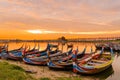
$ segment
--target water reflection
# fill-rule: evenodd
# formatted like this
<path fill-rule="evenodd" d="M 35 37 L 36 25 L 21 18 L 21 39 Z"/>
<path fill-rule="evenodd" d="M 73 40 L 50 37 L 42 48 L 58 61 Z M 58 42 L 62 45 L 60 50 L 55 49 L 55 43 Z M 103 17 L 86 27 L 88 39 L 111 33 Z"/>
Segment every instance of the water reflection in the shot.
<path fill-rule="evenodd" d="M 35 43 L 35 42 L 29 42 L 29 43 L 28 42 L 19 42 L 19 43 L 13 43 L 12 41 L 11 43 L 8 43 L 9 46 L 8 50 L 13 50 L 13 49 L 16 49 L 22 46 L 22 44 L 24 44 L 30 46 L 31 50 L 35 46 L 35 44 L 37 45 L 40 44 L 40 50 L 44 50 L 46 47 L 47 46 L 47 43 L 46 42 L 39 42 L 39 43 L 38 42 Z M 74 46 L 73 47 L 74 47 L 73 49 L 76 49 L 78 45 L 79 51 L 82 51 L 85 48 L 85 46 L 87 46 L 87 49 L 86 52 L 90 52 L 91 46 L 93 47 L 93 51 L 95 51 L 95 47 L 94 47 L 94 44 L 91 43 L 72 43 Z M 67 45 L 63 45 L 63 51 L 66 51 L 67 50 Z M 60 50 L 62 49 L 62 44 L 60 44 L 59 48 Z M 58 44 L 54 42 L 52 44 Z M 0 43 L 1 46 L 3 43 Z M 71 44 L 71 43 L 70 44 Z M 37 47 L 36 48 L 37 48 Z"/>
<path fill-rule="evenodd" d="M 115 56 L 114 61 L 111 67 L 104 71 L 98 74 L 92 75 L 82 75 L 78 74 L 81 75 L 79 76 L 86 77 L 91 80 L 106 80 L 104 79 L 111 80 L 119 80 L 120 78 L 119 73 L 120 75 L 120 56 L 119 58 L 120 54 L 120 53 L 115 53 Z M 18 43 L 8 43 L 9 45 L 9 50 L 10 50 L 16 49 L 22 46 L 22 44 L 30 45 L 31 50 L 35 45 L 36 43 L 36 45 L 40 44 L 40 50 L 44 50 L 46 48 L 47 44 L 46 42 L 38 42 L 40 43 L 36 42 L 38 43 L 30 42 L 29 43 L 27 42 L 22 43 L 24 42 L 20 43 L 22 42 Z M 78 45 L 79 51 L 82 51 L 83 50 L 86 45 L 87 47 L 87 48 L 86 52 L 90 52 L 91 46 L 92 46 L 94 52 L 96 50 L 94 44 L 92 43 L 71 43 L 74 45 L 74 49 L 76 49 Z M 66 51 L 67 49 L 67 45 L 63 45 L 63 51 Z M 59 48 L 61 51 L 62 48 L 62 44 L 60 44 Z M 0 43 L 0 45 L 3 45 L 3 43 Z M 56 43 L 51 43 L 54 44 L 58 44 Z M 107 53 L 109 53 L 108 51 Z"/>
<path fill-rule="evenodd" d="M 120 55 L 120 53 L 116 53 L 117 57 L 117 59 Z"/>
<path fill-rule="evenodd" d="M 113 74 L 106 79 L 108 80 L 120 80 L 120 55 L 119 57 L 120 54 L 118 53 L 116 53 L 114 59 L 113 63 L 112 64 L 114 70 L 114 74 Z"/>

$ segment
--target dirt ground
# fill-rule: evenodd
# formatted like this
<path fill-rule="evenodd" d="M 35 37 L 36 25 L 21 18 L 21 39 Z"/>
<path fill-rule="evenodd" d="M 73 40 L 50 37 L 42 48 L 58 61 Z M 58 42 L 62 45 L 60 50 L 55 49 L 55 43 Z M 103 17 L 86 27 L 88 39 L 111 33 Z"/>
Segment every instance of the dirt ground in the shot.
<path fill-rule="evenodd" d="M 48 77 L 49 78 L 53 79 L 57 77 L 66 77 L 79 76 L 75 74 L 71 71 L 57 71 L 51 70 L 46 66 L 40 66 L 28 65 L 22 62 L 16 61 L 7 60 L 3 60 L 1 61 L 5 61 L 11 64 L 14 64 L 22 67 L 23 69 L 28 70 L 35 72 L 37 73 L 31 74 L 30 75 L 36 78 Z"/>
<path fill-rule="evenodd" d="M 27 70 L 29 70 L 37 73 L 29 73 L 31 76 L 37 79 L 46 77 L 51 79 L 54 80 L 59 77 L 72 77 L 70 78 L 75 77 L 80 77 L 80 79 L 85 80 L 100 80 L 98 79 L 94 79 L 90 77 L 85 77 L 81 76 L 78 74 L 73 73 L 71 69 L 71 71 L 57 71 L 49 69 L 47 66 L 39 66 L 29 65 L 22 62 L 17 61 L 5 60 L 0 60 L 3 61 L 8 62 L 8 63 L 20 66 L 24 69 Z"/>

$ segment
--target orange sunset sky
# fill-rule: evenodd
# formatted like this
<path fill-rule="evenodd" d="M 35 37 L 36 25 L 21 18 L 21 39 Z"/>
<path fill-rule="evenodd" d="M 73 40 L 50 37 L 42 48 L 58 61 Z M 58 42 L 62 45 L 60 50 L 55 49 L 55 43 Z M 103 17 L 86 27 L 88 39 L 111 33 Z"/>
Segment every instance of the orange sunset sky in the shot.
<path fill-rule="evenodd" d="M 0 39 L 56 39 L 59 37 L 64 36 L 67 38 L 87 38 L 100 37 L 115 36 L 119 36 L 120 34 L 120 0 L 0 0 Z"/>

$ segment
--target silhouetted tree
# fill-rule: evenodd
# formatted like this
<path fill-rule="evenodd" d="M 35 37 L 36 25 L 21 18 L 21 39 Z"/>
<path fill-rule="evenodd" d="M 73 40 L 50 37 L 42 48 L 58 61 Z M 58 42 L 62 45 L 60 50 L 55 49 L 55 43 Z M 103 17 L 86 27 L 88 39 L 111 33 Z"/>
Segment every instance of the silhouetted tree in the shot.
<path fill-rule="evenodd" d="M 63 36 L 59 38 L 58 39 L 58 40 L 63 41 L 67 41 L 67 39 Z"/>

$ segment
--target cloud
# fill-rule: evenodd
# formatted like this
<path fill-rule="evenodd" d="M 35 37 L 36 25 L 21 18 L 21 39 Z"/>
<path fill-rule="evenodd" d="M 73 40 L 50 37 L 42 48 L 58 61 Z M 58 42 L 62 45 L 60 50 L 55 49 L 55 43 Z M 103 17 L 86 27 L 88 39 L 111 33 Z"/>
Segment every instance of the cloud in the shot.
<path fill-rule="evenodd" d="M 107 31 L 103 31 L 99 32 L 101 31 L 93 32 L 75 32 L 65 31 L 67 32 L 59 31 L 55 31 L 41 30 L 27 30 L 27 32 L 34 34 L 70 34 L 83 35 L 87 35 L 85 34 L 89 35 L 93 35 L 106 34 L 120 34 L 120 33 L 119 29 L 118 31 L 110 31 L 112 32 Z"/>
<path fill-rule="evenodd" d="M 31 29 L 43 29 L 57 31 L 74 31 L 88 32 L 95 31 L 106 31 L 105 28 L 109 31 L 116 30 L 120 29 L 118 26 L 114 26 L 114 24 L 109 23 L 116 20 L 119 20 L 120 16 L 120 1 L 118 0 L 77 0 L 0 0 L 0 10 L 1 8 L 0 15 L 1 19 L 0 20 L 0 26 L 8 28 L 10 27 L 14 29 L 26 30 Z"/>
<path fill-rule="evenodd" d="M 23 19 L 25 20 L 20 22 L 18 21 L 12 21 L 4 22 L 0 23 L 0 26 L 4 26 L 3 28 L 9 29 L 11 26 L 11 29 L 22 30 L 33 30 L 31 29 L 35 30 L 39 29 L 39 30 L 43 29 L 41 30 L 57 31 L 64 32 L 66 31 L 71 32 L 85 32 L 89 31 L 87 32 L 102 31 L 113 31 L 120 30 L 120 27 L 111 25 L 101 24 L 90 23 L 75 21 L 66 21 L 58 20 L 50 19 L 46 19 L 42 20 L 44 19 L 38 21 L 36 20 L 29 21 L 28 19 Z"/>

